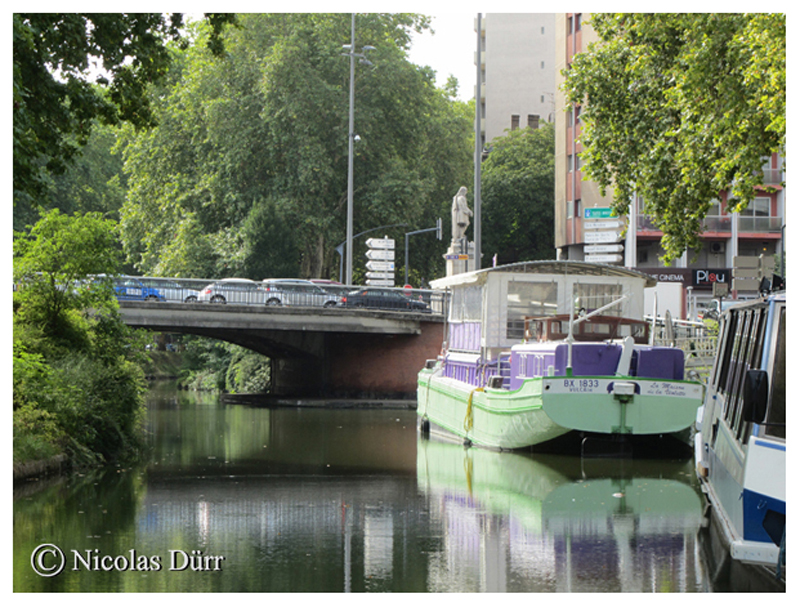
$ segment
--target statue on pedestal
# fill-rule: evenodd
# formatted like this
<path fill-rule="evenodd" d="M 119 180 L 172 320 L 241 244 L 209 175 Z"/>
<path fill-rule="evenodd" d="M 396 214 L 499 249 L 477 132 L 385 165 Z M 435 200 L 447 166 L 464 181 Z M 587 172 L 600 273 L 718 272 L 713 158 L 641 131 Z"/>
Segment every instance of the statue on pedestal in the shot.
<path fill-rule="evenodd" d="M 453 199 L 452 210 L 452 238 L 455 243 L 465 237 L 466 231 L 470 222 L 469 217 L 473 216 L 473 212 L 468 207 L 466 198 L 467 188 L 463 185 Z"/>

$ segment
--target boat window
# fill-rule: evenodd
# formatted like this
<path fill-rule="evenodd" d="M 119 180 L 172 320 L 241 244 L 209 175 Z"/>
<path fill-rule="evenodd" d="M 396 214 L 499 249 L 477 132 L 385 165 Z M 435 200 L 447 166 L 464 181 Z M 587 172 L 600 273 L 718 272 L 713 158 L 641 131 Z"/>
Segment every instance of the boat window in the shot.
<path fill-rule="evenodd" d="M 555 315 L 557 311 L 557 302 L 558 288 L 556 282 L 527 282 L 509 281 L 507 295 L 507 323 L 506 336 L 510 339 L 522 339 L 524 335 L 525 316 L 539 317 Z"/>
<path fill-rule="evenodd" d="M 720 354 L 724 359 L 720 368 L 720 377 L 716 383 L 717 389 L 724 394 L 724 417 L 739 443 L 745 443 L 752 425 L 744 421 L 742 413 L 744 384 L 747 370 L 760 368 L 763 344 L 764 328 L 766 320 L 766 308 L 760 306 L 733 312 L 729 315 L 725 329 L 725 343 L 720 348 Z"/>
<path fill-rule="evenodd" d="M 779 325 L 776 339 L 775 352 L 772 372 L 770 378 L 771 395 L 767 413 L 767 423 L 765 433 L 770 436 L 785 439 L 785 424 L 786 414 L 785 391 L 785 357 L 786 353 L 785 342 L 785 306 L 780 309 Z"/>
<path fill-rule="evenodd" d="M 717 365 L 715 372 L 715 386 L 716 391 L 724 391 L 724 388 L 727 384 L 730 367 L 731 357 L 735 332 L 735 327 L 738 320 L 738 311 L 733 311 L 723 319 L 720 329 L 720 342 L 716 359 Z"/>
<path fill-rule="evenodd" d="M 453 290 L 451 307 L 450 308 L 450 322 L 461 322 L 470 321 L 481 322 L 482 300 L 482 286 L 469 286 L 471 287 L 458 288 Z"/>
<path fill-rule="evenodd" d="M 603 284 L 577 283 L 575 286 L 575 295 L 577 299 L 577 310 L 584 309 L 587 313 L 611 303 L 623 295 L 623 289 L 622 285 L 616 284 Z M 603 314 L 614 316 L 625 316 L 626 314 L 623 310 L 624 301 L 603 312 Z"/>

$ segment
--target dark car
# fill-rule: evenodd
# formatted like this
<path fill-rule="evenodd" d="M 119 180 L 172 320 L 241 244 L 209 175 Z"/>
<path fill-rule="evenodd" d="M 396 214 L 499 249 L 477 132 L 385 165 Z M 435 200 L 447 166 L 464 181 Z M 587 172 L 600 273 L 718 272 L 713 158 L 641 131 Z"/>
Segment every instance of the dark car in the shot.
<path fill-rule="evenodd" d="M 158 289 L 146 285 L 136 278 L 125 277 L 115 280 L 114 286 L 116 297 L 121 300 L 158 301 L 165 301 L 165 297 L 160 293 Z"/>
<path fill-rule="evenodd" d="M 373 288 L 369 287 L 352 291 L 343 296 L 340 304 L 346 307 L 369 308 L 373 308 L 420 312 L 427 313 L 431 311 L 429 306 L 425 302 L 406 296 L 403 292 L 389 289 Z"/>

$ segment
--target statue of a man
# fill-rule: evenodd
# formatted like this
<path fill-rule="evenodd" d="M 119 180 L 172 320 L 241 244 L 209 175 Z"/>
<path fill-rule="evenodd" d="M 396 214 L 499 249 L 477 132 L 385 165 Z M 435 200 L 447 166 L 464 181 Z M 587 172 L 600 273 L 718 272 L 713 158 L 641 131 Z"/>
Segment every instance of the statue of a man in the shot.
<path fill-rule="evenodd" d="M 468 208 L 466 197 L 467 188 L 462 186 L 456 195 L 453 199 L 452 210 L 452 237 L 454 242 L 464 238 L 467 228 L 470 222 L 469 217 L 473 216 L 473 212 Z"/>

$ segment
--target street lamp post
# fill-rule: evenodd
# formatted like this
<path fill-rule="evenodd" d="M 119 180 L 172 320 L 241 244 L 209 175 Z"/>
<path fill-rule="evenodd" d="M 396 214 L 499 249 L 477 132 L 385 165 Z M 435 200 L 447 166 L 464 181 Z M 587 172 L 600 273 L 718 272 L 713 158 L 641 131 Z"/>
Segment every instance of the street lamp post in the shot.
<path fill-rule="evenodd" d="M 351 13 L 351 43 L 342 47 L 348 51 L 342 55 L 349 56 L 350 60 L 349 105 L 348 150 L 348 170 L 347 203 L 346 254 L 346 285 L 352 285 L 353 214 L 353 166 L 354 144 L 356 137 L 354 130 L 354 91 L 355 57 L 359 58 L 361 63 L 371 64 L 363 53 L 355 53 L 355 13 Z M 375 50 L 370 46 L 363 46 L 363 51 Z"/>

